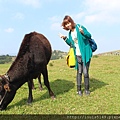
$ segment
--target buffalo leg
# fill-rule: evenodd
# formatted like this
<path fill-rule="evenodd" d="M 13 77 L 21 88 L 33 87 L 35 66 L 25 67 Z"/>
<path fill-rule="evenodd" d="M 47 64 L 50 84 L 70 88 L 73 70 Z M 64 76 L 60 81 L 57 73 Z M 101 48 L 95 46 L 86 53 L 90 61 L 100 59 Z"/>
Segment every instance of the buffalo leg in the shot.
<path fill-rule="evenodd" d="M 33 80 L 29 80 L 28 82 L 29 94 L 27 102 L 30 103 L 32 103 L 33 100 L 32 91 Z"/>
<path fill-rule="evenodd" d="M 43 88 L 42 89 L 41 77 L 41 73 L 38 77 L 39 89 L 42 90 Z"/>
<path fill-rule="evenodd" d="M 33 80 L 31 80 L 32 88 L 34 91 L 35 87 Z"/>
<path fill-rule="evenodd" d="M 47 88 L 49 92 L 49 94 L 54 100 L 55 96 L 50 87 L 50 86 L 48 78 L 48 74 L 47 67 L 46 65 L 45 68 L 43 70 L 42 75 L 43 73 L 44 83 Z"/>
<path fill-rule="evenodd" d="M 42 89 L 41 77 L 41 73 L 39 76 L 38 74 L 38 80 L 39 88 L 42 92 L 43 87 Z M 32 83 L 32 88 L 34 91 L 35 87 L 33 80 L 31 81 Z"/>

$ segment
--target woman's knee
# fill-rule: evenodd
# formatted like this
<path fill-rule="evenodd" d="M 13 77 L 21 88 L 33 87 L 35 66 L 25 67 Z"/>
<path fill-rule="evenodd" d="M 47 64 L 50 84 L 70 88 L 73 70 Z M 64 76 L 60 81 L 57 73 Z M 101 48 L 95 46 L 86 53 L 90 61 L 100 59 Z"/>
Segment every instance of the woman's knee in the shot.
<path fill-rule="evenodd" d="M 84 78 L 89 78 L 89 74 L 88 73 L 84 73 Z"/>

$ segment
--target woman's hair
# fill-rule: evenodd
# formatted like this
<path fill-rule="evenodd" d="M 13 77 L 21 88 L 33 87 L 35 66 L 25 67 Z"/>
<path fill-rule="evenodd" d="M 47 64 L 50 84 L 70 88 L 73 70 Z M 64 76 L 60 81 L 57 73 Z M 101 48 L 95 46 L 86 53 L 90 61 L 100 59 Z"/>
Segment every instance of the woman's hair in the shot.
<path fill-rule="evenodd" d="M 73 20 L 70 16 L 66 15 L 64 18 L 62 23 L 63 29 L 68 30 L 69 30 L 65 25 L 69 23 L 70 21 L 72 28 L 75 28 L 75 24 Z"/>

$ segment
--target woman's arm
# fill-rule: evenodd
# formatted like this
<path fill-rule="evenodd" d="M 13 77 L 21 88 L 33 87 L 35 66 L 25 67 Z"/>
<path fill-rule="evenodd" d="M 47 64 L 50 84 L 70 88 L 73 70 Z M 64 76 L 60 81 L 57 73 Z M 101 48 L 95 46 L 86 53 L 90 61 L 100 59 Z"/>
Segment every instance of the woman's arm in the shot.
<path fill-rule="evenodd" d="M 64 34 L 59 33 L 60 38 L 61 38 L 70 46 L 71 45 L 71 41 L 67 38 L 67 36 L 62 35 Z"/>
<path fill-rule="evenodd" d="M 83 29 L 83 36 L 87 38 L 91 39 L 91 35 L 84 26 L 80 27 Z"/>
<path fill-rule="evenodd" d="M 89 33 L 85 27 L 78 24 L 77 25 L 78 27 L 80 32 L 85 38 L 89 38 L 90 39 L 91 38 L 91 34 Z"/>

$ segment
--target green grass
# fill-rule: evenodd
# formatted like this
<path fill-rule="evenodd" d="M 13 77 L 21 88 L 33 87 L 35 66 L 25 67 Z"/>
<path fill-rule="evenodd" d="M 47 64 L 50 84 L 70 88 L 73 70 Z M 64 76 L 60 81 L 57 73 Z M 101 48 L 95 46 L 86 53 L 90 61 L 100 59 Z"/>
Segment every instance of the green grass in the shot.
<path fill-rule="evenodd" d="M 52 100 L 49 96 L 47 89 L 44 85 L 43 80 L 42 81 L 43 87 L 43 91 L 39 91 L 38 85 L 38 81 L 34 79 L 36 89 L 34 90 L 33 91 L 33 96 L 34 100 L 32 104 L 30 105 L 27 104 L 28 90 L 27 83 L 24 84 L 17 92 L 12 102 L 10 103 L 5 111 L 0 111 L 0 114 L 4 115 L 7 114 L 60 114 L 120 114 L 120 64 L 119 66 L 120 60 L 120 56 L 101 56 L 97 57 L 93 57 L 91 62 L 90 71 L 90 89 L 91 93 L 90 96 L 85 96 L 84 93 L 82 97 L 81 97 L 76 94 L 76 70 L 69 68 L 66 64 L 66 63 L 65 59 L 57 60 L 51 60 L 48 66 L 49 79 L 51 87 L 54 92 L 56 96 L 56 100 Z M 10 64 L 2 64 L 4 65 L 0 65 L 0 74 L 4 74 L 8 69 L 10 66 Z M 82 85 L 82 90 L 84 90 L 84 81 Z"/>

